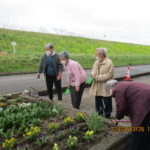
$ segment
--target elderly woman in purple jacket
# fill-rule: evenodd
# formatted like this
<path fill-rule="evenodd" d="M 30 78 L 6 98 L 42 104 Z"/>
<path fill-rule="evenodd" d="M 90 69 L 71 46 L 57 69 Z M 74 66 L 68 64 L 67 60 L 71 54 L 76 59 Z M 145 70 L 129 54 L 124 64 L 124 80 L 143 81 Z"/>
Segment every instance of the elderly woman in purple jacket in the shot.
<path fill-rule="evenodd" d="M 107 91 L 109 91 L 111 92 L 113 97 L 115 98 L 116 102 L 117 111 L 116 112 L 116 118 L 120 120 L 121 119 L 126 115 L 131 119 L 132 126 L 135 127 L 144 127 L 144 132 L 133 132 L 133 139 L 132 150 L 150 150 L 150 85 L 145 84 L 143 83 L 131 81 L 127 81 L 117 82 L 116 80 L 112 80 L 107 82 Z"/>

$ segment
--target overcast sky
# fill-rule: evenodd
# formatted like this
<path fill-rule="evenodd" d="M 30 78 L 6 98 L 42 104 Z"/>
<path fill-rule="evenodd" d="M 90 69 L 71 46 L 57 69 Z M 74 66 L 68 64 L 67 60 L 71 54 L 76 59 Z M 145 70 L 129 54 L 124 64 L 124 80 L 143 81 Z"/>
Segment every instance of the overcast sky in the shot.
<path fill-rule="evenodd" d="M 67 30 L 83 36 L 94 38 L 125 42 L 146 44 L 150 45 L 150 0 L 0 0 L 0 25 L 1 27 L 6 25 L 10 27 L 17 26 L 21 27 L 35 31 L 42 29 L 49 32 L 52 32 L 52 28 L 61 29 Z"/>

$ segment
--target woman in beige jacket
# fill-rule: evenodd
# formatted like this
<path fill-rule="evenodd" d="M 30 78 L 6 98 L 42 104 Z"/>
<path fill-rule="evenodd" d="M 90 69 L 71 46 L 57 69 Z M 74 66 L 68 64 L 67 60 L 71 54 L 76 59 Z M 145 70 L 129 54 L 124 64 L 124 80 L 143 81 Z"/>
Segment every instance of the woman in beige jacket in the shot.
<path fill-rule="evenodd" d="M 94 64 L 92 69 L 91 76 L 92 76 L 94 80 L 90 89 L 90 94 L 95 96 L 95 107 L 97 112 L 101 115 L 107 118 L 110 118 L 112 110 L 112 99 L 110 95 L 106 92 L 106 85 L 107 81 L 113 79 L 114 75 L 114 68 L 112 62 L 107 56 L 107 49 L 105 48 L 96 48 L 96 57 L 97 59 Z"/>

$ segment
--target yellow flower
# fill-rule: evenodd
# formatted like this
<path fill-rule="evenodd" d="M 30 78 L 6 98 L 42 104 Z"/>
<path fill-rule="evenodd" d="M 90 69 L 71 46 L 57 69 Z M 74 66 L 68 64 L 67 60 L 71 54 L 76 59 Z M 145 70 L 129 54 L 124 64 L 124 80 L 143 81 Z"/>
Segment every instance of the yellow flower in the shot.
<path fill-rule="evenodd" d="M 95 133 L 92 131 L 87 131 L 85 135 L 93 135 Z"/>
<path fill-rule="evenodd" d="M 83 117 L 85 117 L 85 114 L 81 113 L 77 113 L 76 116 Z"/>
<path fill-rule="evenodd" d="M 67 122 L 73 122 L 74 120 L 74 119 L 70 117 L 68 117 L 64 118 L 64 120 L 65 124 Z"/>
<path fill-rule="evenodd" d="M 32 134 L 32 132 L 27 132 L 27 134 L 28 136 Z"/>
<path fill-rule="evenodd" d="M 5 142 L 4 144 L 3 142 L 2 147 L 5 148 L 6 146 Z"/>

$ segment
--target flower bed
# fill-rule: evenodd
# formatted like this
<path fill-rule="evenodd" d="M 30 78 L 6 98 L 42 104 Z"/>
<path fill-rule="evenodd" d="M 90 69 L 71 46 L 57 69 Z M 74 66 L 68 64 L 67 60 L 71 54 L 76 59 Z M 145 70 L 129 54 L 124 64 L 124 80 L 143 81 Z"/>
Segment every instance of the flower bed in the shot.
<path fill-rule="evenodd" d="M 18 102 L 18 101 L 14 104 L 9 105 L 1 110 L 0 111 L 0 122 L 2 122 L 0 125 L 0 136 L 1 134 L 0 142 L 2 149 L 15 150 L 65 150 L 74 149 L 83 150 L 87 149 L 96 143 L 98 143 L 101 138 L 106 134 L 105 129 L 110 129 L 108 124 L 103 125 L 103 121 L 101 117 L 96 114 L 87 115 L 83 113 L 78 113 L 71 116 L 66 116 L 60 108 L 47 102 L 45 102 L 38 100 L 35 102 L 30 102 L 26 103 L 27 99 L 25 101 L 21 100 L 22 103 Z"/>

